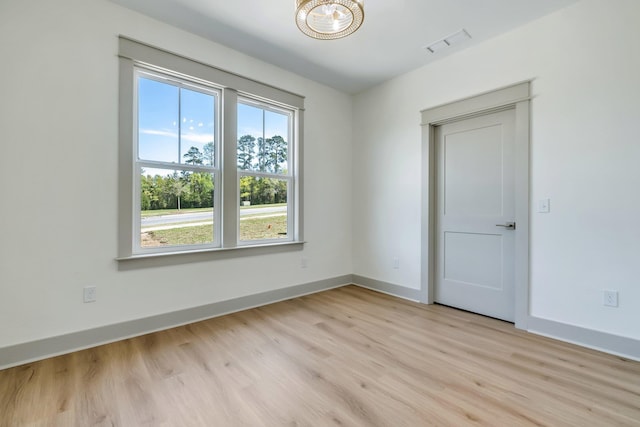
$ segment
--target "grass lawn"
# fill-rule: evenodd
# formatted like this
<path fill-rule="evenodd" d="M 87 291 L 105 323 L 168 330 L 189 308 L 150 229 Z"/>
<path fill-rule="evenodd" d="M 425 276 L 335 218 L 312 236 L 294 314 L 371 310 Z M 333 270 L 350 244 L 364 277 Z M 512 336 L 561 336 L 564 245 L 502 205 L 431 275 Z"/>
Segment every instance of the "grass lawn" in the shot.
<path fill-rule="evenodd" d="M 142 247 L 152 247 L 170 245 L 186 245 L 211 243 L 213 240 L 213 230 L 212 225 L 204 225 L 200 226 L 187 227 L 150 231 L 142 233 Z"/>
<path fill-rule="evenodd" d="M 209 243 L 213 240 L 212 229 L 212 225 L 195 226 L 142 232 L 142 247 L 150 247 L 174 245 L 184 245 Z M 286 238 L 285 234 L 278 233 L 286 233 L 287 223 L 287 215 L 269 217 L 244 219 L 240 221 L 240 240 L 246 240 Z"/>
<path fill-rule="evenodd" d="M 259 218 L 248 218 L 240 221 L 240 239 L 243 240 L 268 239 L 285 238 L 287 230 L 287 216 L 285 215 Z"/>

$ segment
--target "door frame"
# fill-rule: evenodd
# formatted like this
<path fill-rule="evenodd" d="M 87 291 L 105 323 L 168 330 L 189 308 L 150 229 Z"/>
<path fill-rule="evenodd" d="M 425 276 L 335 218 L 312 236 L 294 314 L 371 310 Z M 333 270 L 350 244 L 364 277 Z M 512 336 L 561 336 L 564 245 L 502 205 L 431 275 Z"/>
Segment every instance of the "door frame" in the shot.
<path fill-rule="evenodd" d="M 520 329 L 527 329 L 529 316 L 529 194 L 530 94 L 530 81 L 520 83 L 421 111 L 422 144 L 421 157 L 422 166 L 421 187 L 421 301 L 430 304 L 434 303 L 436 261 L 437 253 L 436 240 L 437 160 L 435 156 L 436 151 L 435 128 L 440 125 L 511 108 L 515 109 L 515 220 L 517 224 L 515 240 L 515 299 L 514 304 L 515 326 Z"/>

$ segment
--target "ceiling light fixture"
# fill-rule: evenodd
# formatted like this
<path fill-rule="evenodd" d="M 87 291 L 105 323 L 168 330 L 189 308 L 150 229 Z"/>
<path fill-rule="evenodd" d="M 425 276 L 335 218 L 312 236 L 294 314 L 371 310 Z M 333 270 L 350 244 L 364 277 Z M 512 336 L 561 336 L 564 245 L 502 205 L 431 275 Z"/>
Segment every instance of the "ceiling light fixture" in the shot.
<path fill-rule="evenodd" d="M 316 39 L 325 40 L 338 39 L 349 35 L 353 33 L 361 26 L 364 19 L 364 0 L 296 0 L 296 24 L 301 31 L 308 36 Z"/>

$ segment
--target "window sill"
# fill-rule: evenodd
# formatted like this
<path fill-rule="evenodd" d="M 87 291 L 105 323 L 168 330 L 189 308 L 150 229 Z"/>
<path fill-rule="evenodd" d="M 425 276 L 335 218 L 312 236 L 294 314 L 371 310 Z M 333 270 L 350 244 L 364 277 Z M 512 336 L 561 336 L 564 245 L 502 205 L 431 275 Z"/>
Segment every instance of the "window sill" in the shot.
<path fill-rule="evenodd" d="M 162 265 L 179 264 L 186 262 L 194 262 L 210 260 L 238 258 L 239 257 L 261 255 L 301 250 L 305 242 L 303 241 L 295 241 L 293 242 L 283 242 L 262 244 L 224 248 L 211 248 L 207 249 L 156 253 L 137 254 L 114 258 L 121 265 L 131 265 L 141 263 Z"/>

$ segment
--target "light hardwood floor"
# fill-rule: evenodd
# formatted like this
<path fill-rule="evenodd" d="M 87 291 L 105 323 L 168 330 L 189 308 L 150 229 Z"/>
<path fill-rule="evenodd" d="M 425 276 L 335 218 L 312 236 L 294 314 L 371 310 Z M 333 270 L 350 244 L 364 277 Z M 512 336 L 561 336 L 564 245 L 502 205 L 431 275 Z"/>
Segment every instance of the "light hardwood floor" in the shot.
<path fill-rule="evenodd" d="M 38 362 L 0 371 L 0 426 L 299 426 L 528 426 L 640 426 L 640 363 L 521 332 L 503 322 L 444 307 L 420 305 L 356 287 L 352 286 L 328 291 Z"/>

